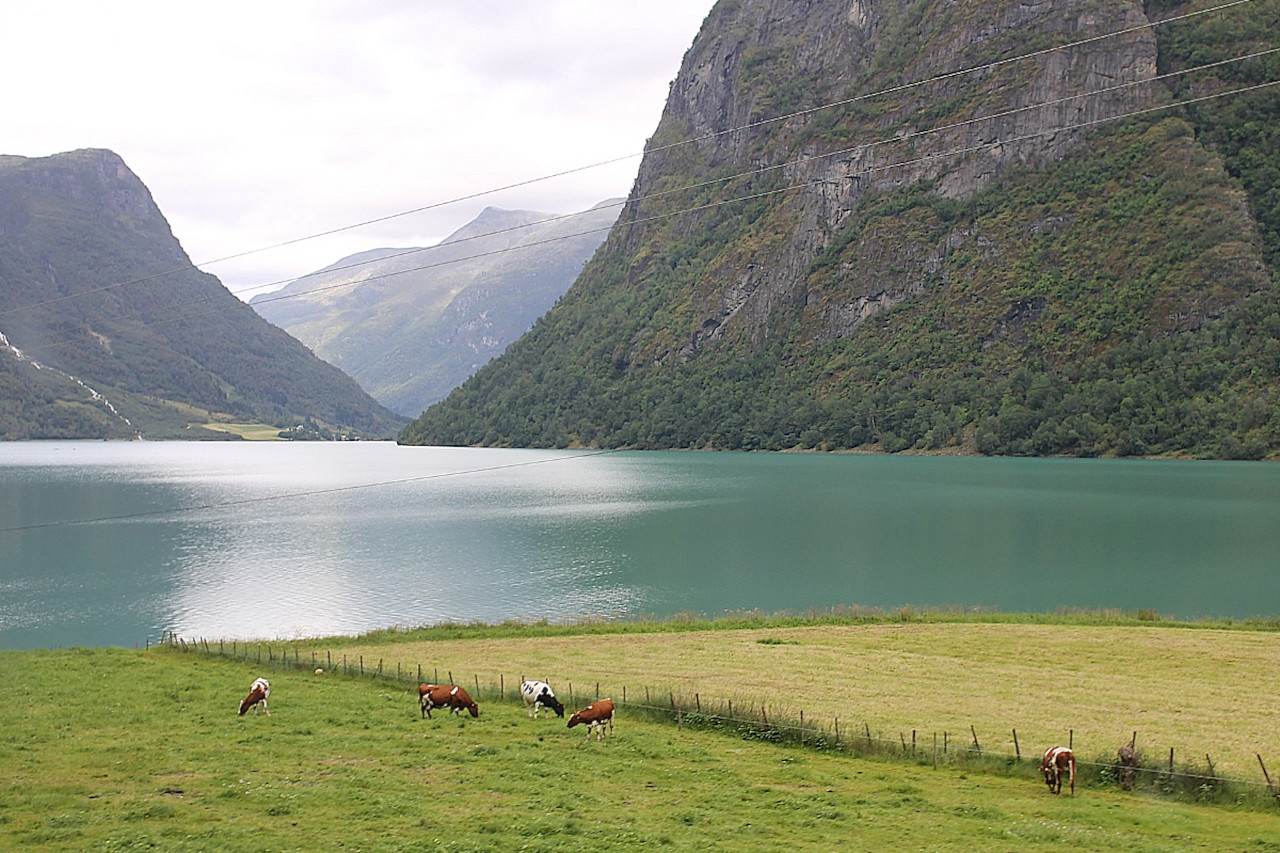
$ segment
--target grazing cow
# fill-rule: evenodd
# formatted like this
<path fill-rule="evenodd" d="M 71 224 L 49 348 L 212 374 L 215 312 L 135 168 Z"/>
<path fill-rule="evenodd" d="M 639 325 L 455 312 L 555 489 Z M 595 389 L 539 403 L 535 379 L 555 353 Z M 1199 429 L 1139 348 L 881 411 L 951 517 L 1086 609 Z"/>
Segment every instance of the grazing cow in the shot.
<path fill-rule="evenodd" d="M 1055 746 L 1047 750 L 1043 757 L 1039 767 L 1051 792 L 1057 794 L 1061 791 L 1063 775 L 1069 776 L 1070 792 L 1074 795 L 1074 783 L 1076 772 L 1076 762 L 1073 751 L 1067 747 Z"/>
<path fill-rule="evenodd" d="M 582 710 L 574 713 L 568 721 L 567 727 L 571 728 L 580 723 L 588 724 L 587 739 L 590 740 L 593 731 L 597 731 L 597 740 L 602 740 L 605 735 L 606 725 L 611 735 L 613 727 L 614 704 L 611 699 L 606 698 L 592 703 Z"/>
<path fill-rule="evenodd" d="M 523 681 L 520 687 L 528 715 L 536 719 L 541 708 L 548 708 L 554 711 L 558 717 L 564 718 L 564 706 L 556 697 L 548 684 L 540 681 Z"/>
<path fill-rule="evenodd" d="M 240 704 L 239 715 L 243 716 L 252 707 L 256 716 L 259 708 L 268 715 L 267 701 L 270 691 L 269 682 L 263 678 L 258 678 L 252 684 L 249 693 Z"/>
<path fill-rule="evenodd" d="M 448 707 L 452 713 L 457 714 L 464 708 L 468 710 L 472 717 L 478 717 L 478 706 L 461 687 L 450 685 L 419 684 L 420 704 L 423 718 L 430 718 L 432 709 Z"/>

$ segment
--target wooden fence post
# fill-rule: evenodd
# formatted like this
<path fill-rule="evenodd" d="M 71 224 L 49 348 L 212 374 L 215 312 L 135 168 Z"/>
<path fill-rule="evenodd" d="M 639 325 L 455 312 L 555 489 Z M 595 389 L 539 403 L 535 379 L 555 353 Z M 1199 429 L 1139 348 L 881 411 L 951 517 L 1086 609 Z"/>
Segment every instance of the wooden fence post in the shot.
<path fill-rule="evenodd" d="M 1017 735 L 1015 727 L 1012 731 L 1013 735 L 1013 740 L 1015 747 L 1015 755 L 1017 760 L 1021 761 L 1020 749 Z"/>
<path fill-rule="evenodd" d="M 1272 781 L 1268 773 L 1264 762 L 1260 754 L 1255 754 L 1261 767 L 1268 790 L 1274 797 L 1276 794 Z"/>
<path fill-rule="evenodd" d="M 977 737 L 975 728 L 971 723 L 971 732 L 973 736 L 973 739 L 975 750 L 980 753 L 982 751 Z"/>

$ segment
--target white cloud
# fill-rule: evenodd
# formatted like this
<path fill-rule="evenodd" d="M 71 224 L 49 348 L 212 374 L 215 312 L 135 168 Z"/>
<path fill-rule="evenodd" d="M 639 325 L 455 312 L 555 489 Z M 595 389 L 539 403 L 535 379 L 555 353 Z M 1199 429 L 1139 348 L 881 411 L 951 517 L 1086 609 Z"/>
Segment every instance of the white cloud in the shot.
<path fill-rule="evenodd" d="M 86 147 L 109 148 L 119 153 L 150 189 L 191 258 L 199 263 L 639 152 L 658 122 L 667 89 L 713 0 L 547 0 L 543 2 L 410 0 L 193 4 L 87 0 L 47 0 L 39 4 L 9 4 L 0 16 L 0 108 L 8 120 L 0 132 L 0 153 L 35 157 Z M 468 221 L 485 205 L 569 212 L 627 192 L 640 160 L 635 156 L 624 162 L 208 267 L 234 291 L 303 275 L 354 251 L 385 245 L 429 245 Z"/>

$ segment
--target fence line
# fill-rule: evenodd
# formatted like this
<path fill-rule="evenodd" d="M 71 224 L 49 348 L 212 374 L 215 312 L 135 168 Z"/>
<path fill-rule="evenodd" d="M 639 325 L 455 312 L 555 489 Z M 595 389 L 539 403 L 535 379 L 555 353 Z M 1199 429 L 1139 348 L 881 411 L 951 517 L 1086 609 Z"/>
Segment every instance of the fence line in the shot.
<path fill-rule="evenodd" d="M 857 753 L 864 745 L 867 752 L 912 756 L 938 764 L 938 733 L 933 732 L 932 752 L 917 747 L 918 729 L 912 729 L 910 746 L 903 730 L 896 739 L 873 733 L 864 720 L 861 734 L 846 727 L 842 734 L 840 717 L 834 717 L 830 728 L 799 711 L 799 723 L 775 711 L 771 719 L 762 700 L 758 708 L 750 701 L 744 717 L 741 703 L 735 710 L 733 700 L 706 700 L 696 691 L 691 698 L 668 689 L 666 704 L 654 703 L 650 687 L 644 687 L 644 702 L 629 698 L 624 684 L 617 704 L 662 718 L 675 718 L 677 724 L 716 728 L 725 724 L 737 725 L 738 731 L 773 741 L 792 740 L 809 747 Z M 312 650 L 309 662 L 301 660 L 296 646 L 290 661 L 287 646 L 277 653 L 273 644 L 217 641 L 216 647 L 204 639 L 188 640 L 170 632 L 161 641 L 161 645 L 280 667 L 321 669 L 346 675 L 416 684 L 424 681 L 422 664 L 406 672 L 398 661 L 395 674 L 383 670 L 383 659 L 367 668 L 362 654 L 353 662 L 344 654 L 336 664 L 331 650 L 326 650 L 322 662 Z M 1123 770 L 1148 775 L 1151 785 L 1167 780 L 1181 780 L 1200 789 L 1226 785 L 1239 785 L 1266 790 L 1280 806 L 1280 792 L 1271 779 L 1256 781 L 1217 774 L 1209 755 L 1204 755 L 1209 768 L 1208 774 L 1175 769 L 1172 747 L 1167 769 L 1148 766 L 1123 766 L 1118 762 L 1077 761 L 1077 766 L 1095 771 L 1100 779 Z M 1016 729 L 1011 729 L 1015 752 L 982 749 L 975 726 L 970 726 L 972 746 L 957 747 L 952 732 L 942 731 L 942 756 L 948 759 L 984 758 L 1014 764 L 1038 762 L 1038 757 L 1023 760 Z M 482 687 L 477 673 L 472 679 L 477 697 L 507 699 L 504 673 L 498 675 L 497 686 Z M 574 692 L 573 681 L 563 682 L 569 700 L 565 707 L 601 698 L 600 682 L 594 682 L 594 695 Z M 433 683 L 440 683 L 439 668 L 432 668 Z M 1256 756 L 1265 778 L 1268 774 L 1261 755 Z M 457 684 L 451 671 L 446 671 L 449 684 Z M 1137 745 L 1135 731 L 1129 745 Z M 517 688 L 510 699 L 519 696 Z"/>

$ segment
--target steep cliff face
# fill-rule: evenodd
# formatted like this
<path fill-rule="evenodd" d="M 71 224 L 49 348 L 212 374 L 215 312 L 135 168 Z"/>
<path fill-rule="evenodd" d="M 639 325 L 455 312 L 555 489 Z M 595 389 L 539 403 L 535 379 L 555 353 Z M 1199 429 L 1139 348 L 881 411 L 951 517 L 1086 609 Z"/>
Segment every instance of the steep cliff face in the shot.
<path fill-rule="evenodd" d="M 85 150 L 43 158 L 0 157 L 0 348 L 0 438 L 191 437 L 214 434 L 186 428 L 212 419 L 257 420 L 290 428 L 310 419 L 320 432 L 353 432 L 360 435 L 390 435 L 400 421 L 338 370 L 318 359 L 298 342 L 261 319 L 210 275 L 193 268 L 145 186 L 114 152 Z"/>
<path fill-rule="evenodd" d="M 814 340 L 846 336 L 863 320 L 922 291 L 930 269 L 939 267 L 938 248 L 901 240 L 888 247 L 873 234 L 842 271 L 865 279 L 838 292 L 808 293 L 805 271 L 847 225 L 862 198 L 926 184 L 938 198 L 969 200 L 1011 166 L 1039 166 L 1060 159 L 1098 125 L 1151 105 L 1162 91 L 1155 85 L 1157 42 L 1139 3 L 1044 0 L 1037 2 L 926 3 L 901 1 L 797 4 L 780 1 L 721 4 L 685 59 L 655 140 L 659 150 L 645 160 L 627 218 L 660 215 L 673 209 L 669 195 L 650 199 L 681 160 L 698 157 L 706 171 L 744 176 L 724 181 L 745 193 L 791 188 L 760 229 L 768 240 L 756 251 L 724 257 L 710 270 L 717 298 L 703 299 L 696 329 L 678 352 L 683 359 L 736 324 L 757 343 L 793 320 L 789 308 L 803 307 Z M 1078 48 L 1027 55 L 1026 45 L 1078 43 Z M 667 139 L 694 139 L 696 152 L 660 148 Z M 907 266 L 916 274 L 885 279 L 884 270 Z"/>
<path fill-rule="evenodd" d="M 403 433 L 407 441 L 660 447 L 945 449 L 989 453 L 1261 455 L 1280 451 L 1272 346 L 1280 347 L 1280 302 L 1267 260 L 1280 257 L 1280 216 L 1276 215 L 1280 59 L 1239 61 L 1280 25 L 1280 0 L 1263 0 L 1212 15 L 1187 16 L 1207 4 L 1149 0 L 1157 26 L 1133 0 L 810 0 L 723 0 L 712 11 L 685 58 L 627 204 L 604 248 L 545 322 Z"/>

